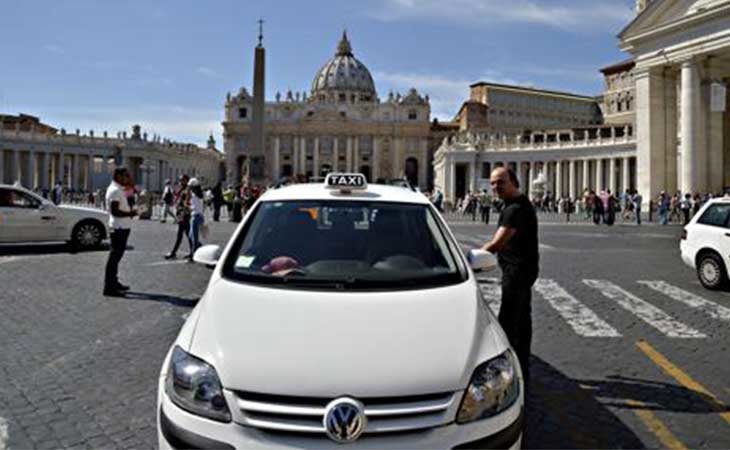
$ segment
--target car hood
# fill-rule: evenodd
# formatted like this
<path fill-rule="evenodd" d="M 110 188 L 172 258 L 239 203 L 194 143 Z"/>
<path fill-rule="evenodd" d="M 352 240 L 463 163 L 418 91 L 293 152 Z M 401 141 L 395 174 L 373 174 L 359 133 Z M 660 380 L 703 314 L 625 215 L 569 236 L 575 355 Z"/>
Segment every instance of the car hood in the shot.
<path fill-rule="evenodd" d="M 241 284 L 223 279 L 213 284 L 207 293 L 191 345 L 190 352 L 215 366 L 224 388 L 282 395 L 331 397 L 345 395 L 364 397 L 409 395 L 453 391 L 465 388 L 476 365 L 504 351 L 508 345 L 503 333 L 486 309 L 472 280 L 450 287 L 382 293 L 328 292 L 275 289 Z"/>
<path fill-rule="evenodd" d="M 68 205 L 61 205 L 57 206 L 64 214 L 73 216 L 84 217 L 93 217 L 104 220 L 107 216 L 107 213 L 104 211 L 99 209 L 84 207 Z"/>

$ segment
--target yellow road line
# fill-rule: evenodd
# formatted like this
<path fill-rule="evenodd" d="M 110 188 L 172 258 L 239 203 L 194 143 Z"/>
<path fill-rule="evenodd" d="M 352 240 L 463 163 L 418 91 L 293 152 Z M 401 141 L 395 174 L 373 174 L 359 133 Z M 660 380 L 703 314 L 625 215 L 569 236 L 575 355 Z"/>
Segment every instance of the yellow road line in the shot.
<path fill-rule="evenodd" d="M 702 394 L 702 398 L 730 425 L 730 411 L 727 406 L 706 388 L 671 362 L 644 340 L 636 342 L 639 349 L 651 360 L 682 385 L 688 389 L 696 392 Z"/>
<path fill-rule="evenodd" d="M 646 426 L 659 440 L 666 448 L 673 450 L 687 450 L 687 447 L 678 439 L 676 437 L 653 412 L 647 409 L 643 409 L 646 405 L 640 401 L 632 400 L 626 400 L 625 403 L 634 408 L 634 413 L 643 421 Z"/>

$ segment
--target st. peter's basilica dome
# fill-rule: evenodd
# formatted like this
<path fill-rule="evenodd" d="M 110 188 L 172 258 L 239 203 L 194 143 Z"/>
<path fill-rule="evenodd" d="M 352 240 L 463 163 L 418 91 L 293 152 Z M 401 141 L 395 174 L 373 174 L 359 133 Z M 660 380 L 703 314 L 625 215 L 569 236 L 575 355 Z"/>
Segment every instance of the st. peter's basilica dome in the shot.
<path fill-rule="evenodd" d="M 349 102 L 376 102 L 377 96 L 372 76 L 364 64 L 354 57 L 346 32 L 344 32 L 341 40 L 338 45 L 336 55 L 324 65 L 318 72 L 313 81 L 311 93 L 313 101 L 332 101 L 340 103 Z"/>

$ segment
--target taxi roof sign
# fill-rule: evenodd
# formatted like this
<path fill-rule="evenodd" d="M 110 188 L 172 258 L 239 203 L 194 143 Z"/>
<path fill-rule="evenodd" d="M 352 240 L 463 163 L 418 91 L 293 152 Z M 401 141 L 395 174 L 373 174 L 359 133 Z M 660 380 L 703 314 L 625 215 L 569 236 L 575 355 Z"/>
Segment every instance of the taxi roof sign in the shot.
<path fill-rule="evenodd" d="M 367 180 L 364 174 L 358 173 L 328 173 L 325 179 L 325 187 L 332 189 L 338 189 L 342 191 L 362 190 L 367 188 Z"/>

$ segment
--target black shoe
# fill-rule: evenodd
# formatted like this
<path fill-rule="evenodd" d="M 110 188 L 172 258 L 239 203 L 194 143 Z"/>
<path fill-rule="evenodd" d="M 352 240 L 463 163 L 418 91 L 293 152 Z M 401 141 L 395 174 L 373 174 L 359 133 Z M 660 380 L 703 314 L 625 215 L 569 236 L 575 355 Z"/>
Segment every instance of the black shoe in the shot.
<path fill-rule="evenodd" d="M 116 290 L 124 292 L 130 290 L 130 286 L 119 283 L 117 283 L 115 287 Z"/>
<path fill-rule="evenodd" d="M 170 253 L 166 255 L 163 257 L 167 260 L 174 259 L 176 258 L 176 254 L 174 253 Z"/>
<path fill-rule="evenodd" d="M 112 297 L 124 297 L 125 293 L 117 289 L 113 288 L 105 288 L 103 292 L 104 297 L 105 296 Z"/>
<path fill-rule="evenodd" d="M 192 263 L 193 261 L 193 255 L 191 254 L 189 255 L 188 255 L 184 258 L 187 262 Z"/>

